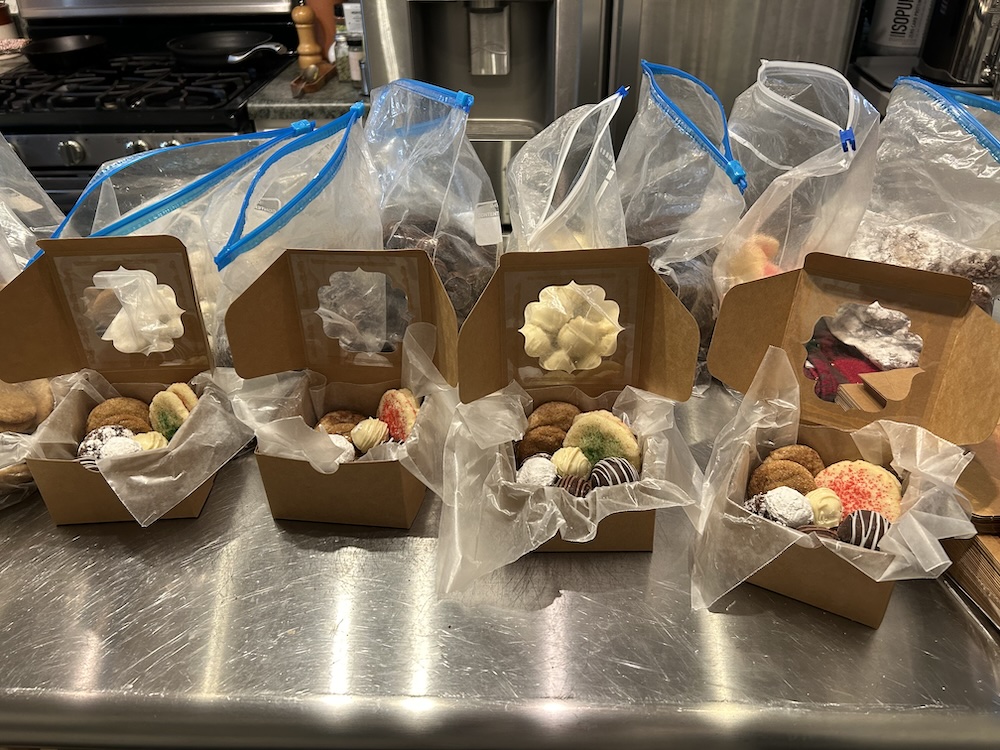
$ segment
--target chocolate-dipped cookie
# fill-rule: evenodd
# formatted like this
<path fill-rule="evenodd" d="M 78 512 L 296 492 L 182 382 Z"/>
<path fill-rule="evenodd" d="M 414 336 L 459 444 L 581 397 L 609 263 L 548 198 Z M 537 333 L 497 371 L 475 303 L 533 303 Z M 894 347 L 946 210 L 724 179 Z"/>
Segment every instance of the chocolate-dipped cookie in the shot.
<path fill-rule="evenodd" d="M 879 513 L 869 510 L 857 510 L 848 515 L 837 528 L 837 535 L 840 541 L 871 549 L 877 549 L 882 538 L 889 529 L 891 525 L 887 519 Z"/>
<path fill-rule="evenodd" d="M 563 488 L 570 494 L 579 497 L 584 497 L 591 491 L 592 485 L 589 480 L 571 476 L 560 477 L 556 486 Z"/>

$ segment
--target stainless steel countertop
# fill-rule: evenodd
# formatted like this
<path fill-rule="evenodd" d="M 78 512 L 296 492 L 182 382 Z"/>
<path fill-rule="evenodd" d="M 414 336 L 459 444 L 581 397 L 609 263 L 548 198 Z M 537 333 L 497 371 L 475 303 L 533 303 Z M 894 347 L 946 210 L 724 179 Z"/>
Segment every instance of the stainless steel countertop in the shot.
<path fill-rule="evenodd" d="M 1000 646 L 942 581 L 898 584 L 882 628 L 876 631 L 747 585 L 709 612 L 690 611 L 688 563 L 690 528 L 681 512 L 661 511 L 653 554 L 534 554 L 496 573 L 457 599 L 437 600 L 433 587 L 439 500 L 427 502 L 410 533 L 272 521 L 252 456 L 242 456 L 223 471 L 200 520 L 160 522 L 145 530 L 126 524 L 54 528 L 37 499 L 0 512 L 0 598 L 3 654 L 0 658 L 0 745 L 134 747 L 591 747 L 722 746 L 995 747 L 1000 733 Z M 701 460 L 730 409 L 721 391 L 682 406 L 681 418 Z"/>

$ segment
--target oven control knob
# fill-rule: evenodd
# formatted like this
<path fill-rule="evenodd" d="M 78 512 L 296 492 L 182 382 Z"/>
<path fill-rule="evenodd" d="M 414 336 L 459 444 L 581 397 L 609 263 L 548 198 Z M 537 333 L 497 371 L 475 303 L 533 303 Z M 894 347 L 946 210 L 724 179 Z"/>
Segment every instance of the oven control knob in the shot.
<path fill-rule="evenodd" d="M 72 140 L 58 142 L 58 151 L 64 163 L 69 166 L 73 166 L 81 164 L 84 160 L 86 156 L 86 152 L 84 148 L 78 141 Z"/>
<path fill-rule="evenodd" d="M 148 151 L 150 150 L 150 146 L 146 141 L 139 139 L 128 141 L 125 145 L 125 150 L 127 155 L 132 155 Z"/>
<path fill-rule="evenodd" d="M 159 148 L 164 148 L 180 146 L 181 142 L 176 139 L 163 140 L 159 145 Z"/>

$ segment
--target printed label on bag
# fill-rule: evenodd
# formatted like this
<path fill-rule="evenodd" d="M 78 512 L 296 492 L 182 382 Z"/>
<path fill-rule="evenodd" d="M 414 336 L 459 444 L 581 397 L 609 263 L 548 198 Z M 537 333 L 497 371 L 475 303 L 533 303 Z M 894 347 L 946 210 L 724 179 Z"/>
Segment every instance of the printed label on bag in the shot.
<path fill-rule="evenodd" d="M 502 231 L 500 219 L 499 205 L 497 201 L 490 201 L 477 204 L 475 211 L 475 238 L 476 244 L 483 247 L 499 244 L 502 240 Z"/>

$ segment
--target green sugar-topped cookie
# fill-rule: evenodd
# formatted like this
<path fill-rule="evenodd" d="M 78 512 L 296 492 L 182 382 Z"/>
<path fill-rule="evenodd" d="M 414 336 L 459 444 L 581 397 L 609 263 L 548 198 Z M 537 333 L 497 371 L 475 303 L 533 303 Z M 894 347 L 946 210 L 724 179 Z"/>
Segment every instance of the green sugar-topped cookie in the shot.
<path fill-rule="evenodd" d="M 582 414 L 576 417 L 562 444 L 566 447 L 579 447 L 592 465 L 604 458 L 613 457 L 622 457 L 629 461 L 638 471 L 641 467 L 641 458 L 638 442 L 635 436 L 627 425 L 608 411 L 595 411 Z"/>

